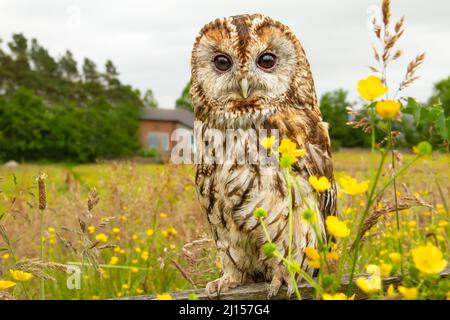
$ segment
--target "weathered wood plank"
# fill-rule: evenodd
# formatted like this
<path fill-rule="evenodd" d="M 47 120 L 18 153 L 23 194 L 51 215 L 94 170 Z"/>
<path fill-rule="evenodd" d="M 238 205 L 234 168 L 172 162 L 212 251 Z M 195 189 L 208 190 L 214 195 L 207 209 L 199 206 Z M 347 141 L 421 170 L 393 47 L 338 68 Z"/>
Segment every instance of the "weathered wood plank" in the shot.
<path fill-rule="evenodd" d="M 187 300 L 190 293 L 195 293 L 200 300 L 220 299 L 221 300 L 267 300 L 267 283 L 257 283 L 242 286 L 223 293 L 219 297 L 215 296 L 210 298 L 206 294 L 204 289 L 197 289 L 172 292 L 170 293 L 175 300 Z M 302 299 L 309 300 L 314 298 L 314 289 L 309 285 L 303 282 L 299 284 L 299 290 L 302 296 Z M 286 295 L 287 288 L 284 285 L 280 290 L 277 296 L 271 299 L 277 300 L 296 299 L 296 295 L 292 295 L 289 299 Z M 383 285 L 385 289 L 391 284 L 398 285 L 401 281 L 401 277 L 390 277 L 383 280 Z M 142 295 L 143 296 L 126 297 L 118 298 L 118 300 L 153 300 L 157 297 L 153 295 L 148 296 Z M 364 299 L 368 297 L 355 286 L 353 286 L 356 294 L 355 299 Z M 340 291 L 345 292 L 349 284 L 349 280 L 347 276 L 342 282 Z M 450 273 L 450 267 L 441 273 L 441 277 L 444 278 L 448 277 Z M 354 278 L 364 276 L 368 276 L 366 275 L 359 275 Z"/>

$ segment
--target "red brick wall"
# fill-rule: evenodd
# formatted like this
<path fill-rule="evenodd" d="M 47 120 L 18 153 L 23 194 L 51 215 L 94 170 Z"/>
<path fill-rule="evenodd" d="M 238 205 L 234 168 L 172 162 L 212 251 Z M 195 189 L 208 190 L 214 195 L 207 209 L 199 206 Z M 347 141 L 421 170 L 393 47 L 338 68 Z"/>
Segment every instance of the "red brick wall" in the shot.
<path fill-rule="evenodd" d="M 173 147 L 175 142 L 171 141 L 170 140 L 171 135 L 173 131 L 177 128 L 177 122 L 163 121 L 141 120 L 140 125 L 140 138 L 141 146 L 146 147 L 148 146 L 148 132 L 165 132 L 169 134 L 169 142 L 170 149 Z"/>

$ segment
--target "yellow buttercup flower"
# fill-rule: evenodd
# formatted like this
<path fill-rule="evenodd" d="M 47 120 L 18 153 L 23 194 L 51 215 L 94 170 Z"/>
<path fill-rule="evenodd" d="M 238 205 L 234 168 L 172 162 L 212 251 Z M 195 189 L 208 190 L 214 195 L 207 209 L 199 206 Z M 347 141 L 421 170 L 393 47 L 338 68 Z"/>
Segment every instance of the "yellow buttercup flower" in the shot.
<path fill-rule="evenodd" d="M 448 226 L 448 221 L 442 220 L 438 222 L 438 227 L 444 228 Z"/>
<path fill-rule="evenodd" d="M 339 293 L 331 294 L 324 293 L 322 296 L 322 299 L 325 300 L 354 300 L 354 295 L 349 298 L 348 296 L 343 293 Z"/>
<path fill-rule="evenodd" d="M 46 230 L 50 233 L 55 233 L 56 230 L 52 227 L 50 227 Z"/>
<path fill-rule="evenodd" d="M 363 292 L 367 294 L 371 294 L 379 292 L 381 289 L 381 277 L 377 276 L 373 276 L 369 278 L 361 277 L 360 277 L 356 280 L 356 284 Z"/>
<path fill-rule="evenodd" d="M 131 267 L 130 271 L 131 269 L 131 272 L 135 273 L 139 272 L 139 269 L 135 267 Z"/>
<path fill-rule="evenodd" d="M 112 229 L 112 233 L 116 234 L 120 233 L 120 228 L 115 227 L 115 228 Z"/>
<path fill-rule="evenodd" d="M 140 295 L 144 293 L 144 290 L 139 288 L 136 288 L 136 292 L 139 296 Z"/>
<path fill-rule="evenodd" d="M 8 260 L 10 258 L 10 254 L 8 253 L 6 253 L 2 255 L 2 259 L 4 260 Z"/>
<path fill-rule="evenodd" d="M 326 253 L 326 257 L 327 261 L 338 261 L 339 259 L 339 255 L 336 251 L 333 251 Z"/>
<path fill-rule="evenodd" d="M 356 195 L 361 194 L 367 191 L 368 187 L 369 186 L 367 181 L 365 181 L 358 183 L 357 180 L 349 176 L 345 176 L 340 179 L 339 178 L 339 183 L 343 192 L 350 195 Z"/>
<path fill-rule="evenodd" d="M 168 293 L 165 293 L 161 294 L 157 294 L 156 296 L 156 300 L 171 300 L 173 299 L 171 295 Z"/>
<path fill-rule="evenodd" d="M 95 239 L 98 241 L 102 242 L 106 242 L 108 241 L 108 237 L 107 235 L 103 233 L 100 233 L 96 235 Z"/>
<path fill-rule="evenodd" d="M 414 287 L 412 288 L 407 288 L 399 285 L 398 290 L 402 295 L 404 299 L 409 300 L 413 300 L 417 298 L 418 293 L 418 289 Z"/>
<path fill-rule="evenodd" d="M 381 265 L 380 263 L 380 273 L 382 278 L 386 278 L 389 277 L 390 273 L 391 273 L 392 269 L 393 268 L 391 264 L 382 263 Z"/>
<path fill-rule="evenodd" d="M 7 280 L 0 280 L 0 291 L 5 290 L 9 288 L 13 287 L 17 284 L 15 282 Z"/>
<path fill-rule="evenodd" d="M 323 176 L 319 178 L 318 178 L 315 176 L 310 176 L 308 180 L 308 181 L 314 189 L 318 192 L 322 192 L 328 190 L 331 186 L 331 184 L 327 178 Z"/>
<path fill-rule="evenodd" d="M 33 278 L 33 274 L 19 270 L 14 270 L 10 269 L 9 271 L 13 279 L 17 281 L 27 281 Z"/>
<path fill-rule="evenodd" d="M 162 212 L 159 214 L 160 218 L 167 218 L 167 214 L 163 212 Z"/>
<path fill-rule="evenodd" d="M 382 100 L 384 101 L 379 101 L 376 105 L 376 110 L 379 116 L 384 119 L 392 119 L 396 118 L 399 114 L 401 107 L 401 103 L 397 101 L 393 100 Z"/>
<path fill-rule="evenodd" d="M 395 290 L 393 283 L 392 285 L 391 283 L 388 287 L 386 295 L 391 298 L 394 297 L 396 297 L 398 294 Z"/>
<path fill-rule="evenodd" d="M 110 259 L 109 264 L 112 265 L 116 265 L 118 262 L 119 258 L 116 256 L 112 256 Z"/>
<path fill-rule="evenodd" d="M 147 234 L 149 237 L 153 236 L 154 232 L 154 230 L 153 229 L 149 229 L 147 230 Z"/>
<path fill-rule="evenodd" d="M 270 136 L 271 137 L 266 137 L 261 140 L 261 145 L 266 149 L 271 149 L 273 145 L 276 141 L 276 137 Z"/>
<path fill-rule="evenodd" d="M 366 272 L 370 274 L 371 275 L 367 278 L 363 277 L 359 277 L 355 282 L 360 289 L 367 294 L 372 294 L 380 291 L 382 287 L 382 281 L 380 275 L 380 268 L 376 265 L 368 265 L 366 268 Z"/>
<path fill-rule="evenodd" d="M 357 90 L 363 99 L 367 101 L 372 101 L 388 92 L 388 88 L 387 86 L 383 86 L 382 81 L 379 77 L 373 76 L 369 76 L 368 78 L 360 80 L 358 84 Z"/>
<path fill-rule="evenodd" d="M 296 158 L 301 157 L 306 153 L 303 149 L 297 149 L 297 144 L 292 141 L 289 139 L 285 138 L 281 140 L 281 143 L 278 149 L 278 150 L 283 156 L 287 156 L 292 158 Z"/>
<path fill-rule="evenodd" d="M 428 244 L 424 246 L 420 246 L 412 250 L 411 251 L 414 263 L 417 268 L 422 272 L 428 274 L 434 274 L 439 273 L 447 266 L 447 260 L 443 259 L 443 255 L 439 248 L 431 244 Z"/>
<path fill-rule="evenodd" d="M 94 234 L 95 232 L 95 226 L 89 226 L 87 229 L 88 233 L 90 234 Z"/>
<path fill-rule="evenodd" d="M 345 223 L 346 222 L 339 221 L 338 217 L 332 216 L 328 216 L 326 220 L 326 225 L 327 229 L 334 237 L 341 238 L 346 237 L 350 234 L 350 230 Z"/>
<path fill-rule="evenodd" d="M 315 269 L 319 269 L 320 267 L 320 256 L 317 250 L 311 247 L 306 247 L 304 250 L 304 252 L 308 258 L 309 259 L 307 262 L 308 265 Z"/>
<path fill-rule="evenodd" d="M 304 250 L 304 252 L 309 259 L 314 260 L 319 260 L 320 258 L 318 251 L 314 248 L 310 247 L 306 247 Z"/>
<path fill-rule="evenodd" d="M 391 254 L 390 252 L 389 257 L 394 264 L 398 264 L 400 263 L 402 258 L 401 254 L 400 254 L 396 252 L 392 253 Z"/>
<path fill-rule="evenodd" d="M 149 252 L 148 251 L 144 251 L 143 253 L 142 251 L 141 258 L 142 260 L 147 261 L 149 256 Z"/>

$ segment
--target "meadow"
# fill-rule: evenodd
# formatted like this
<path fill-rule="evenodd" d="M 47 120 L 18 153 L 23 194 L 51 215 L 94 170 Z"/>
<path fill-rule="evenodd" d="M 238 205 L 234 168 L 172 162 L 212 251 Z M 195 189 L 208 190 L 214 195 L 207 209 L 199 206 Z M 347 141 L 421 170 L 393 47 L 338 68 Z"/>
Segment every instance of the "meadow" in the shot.
<path fill-rule="evenodd" d="M 138 164 L 131 162 L 113 162 L 102 164 L 76 165 L 49 165 L 27 164 L 12 168 L 0 167 L 0 220 L 3 237 L 0 241 L 0 279 L 13 280 L 9 270 L 21 270 L 33 274 L 33 278 L 16 281 L 15 286 L 0 292 L 2 298 L 40 298 L 43 293 L 46 299 L 100 299 L 147 294 L 161 294 L 172 291 L 205 286 L 206 282 L 215 279 L 220 272 L 220 262 L 216 260 L 214 246 L 209 237 L 196 197 L 193 166 Z M 443 250 L 445 258 L 449 253 L 449 219 L 446 201 L 450 190 L 448 154 L 435 153 L 429 158 L 423 158 L 409 169 L 408 173 L 397 180 L 401 230 L 405 239 L 405 251 L 427 238 Z M 388 269 L 390 275 L 399 273 L 399 265 L 392 253 L 396 252 L 394 213 L 380 214 L 364 238 L 357 266 L 357 272 L 364 272 L 367 264 L 376 262 Z M 344 151 L 334 153 L 335 176 L 337 181 L 346 176 L 351 176 L 359 180 L 368 179 L 370 151 Z M 339 216 L 354 232 L 365 197 L 349 195 L 339 192 Z M 46 201 L 45 209 L 39 210 L 38 176 L 45 171 Z M 81 272 L 79 284 L 70 280 L 74 270 L 67 265 L 79 266 Z M 440 298 L 450 289 L 448 281 L 441 281 L 443 288 L 435 294 Z M 41 222 L 43 229 L 43 261 L 39 260 Z M 392 199 L 387 197 L 379 201 L 387 208 Z M 414 156 L 407 153 L 402 161 L 407 161 Z M 349 263 L 345 264 L 344 273 L 348 273 Z M 46 291 L 41 292 L 42 280 Z M 384 176 L 390 168 L 385 166 Z M 39 218 L 43 212 L 43 223 Z"/>

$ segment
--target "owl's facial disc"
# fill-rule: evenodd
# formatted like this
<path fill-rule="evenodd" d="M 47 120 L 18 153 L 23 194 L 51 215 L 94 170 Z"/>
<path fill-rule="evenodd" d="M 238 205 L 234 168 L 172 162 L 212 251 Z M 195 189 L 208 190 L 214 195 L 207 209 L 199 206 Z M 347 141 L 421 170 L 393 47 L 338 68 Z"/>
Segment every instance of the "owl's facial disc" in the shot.
<path fill-rule="evenodd" d="M 287 99 L 295 92 L 293 88 L 299 85 L 299 79 L 305 76 L 309 67 L 305 61 L 302 49 L 295 37 L 288 28 L 267 17 L 259 15 L 243 15 L 214 21 L 204 27 L 197 38 L 192 55 L 193 77 L 193 83 L 198 94 L 199 102 L 210 110 L 229 112 L 240 111 L 248 112 L 272 106 Z"/>

